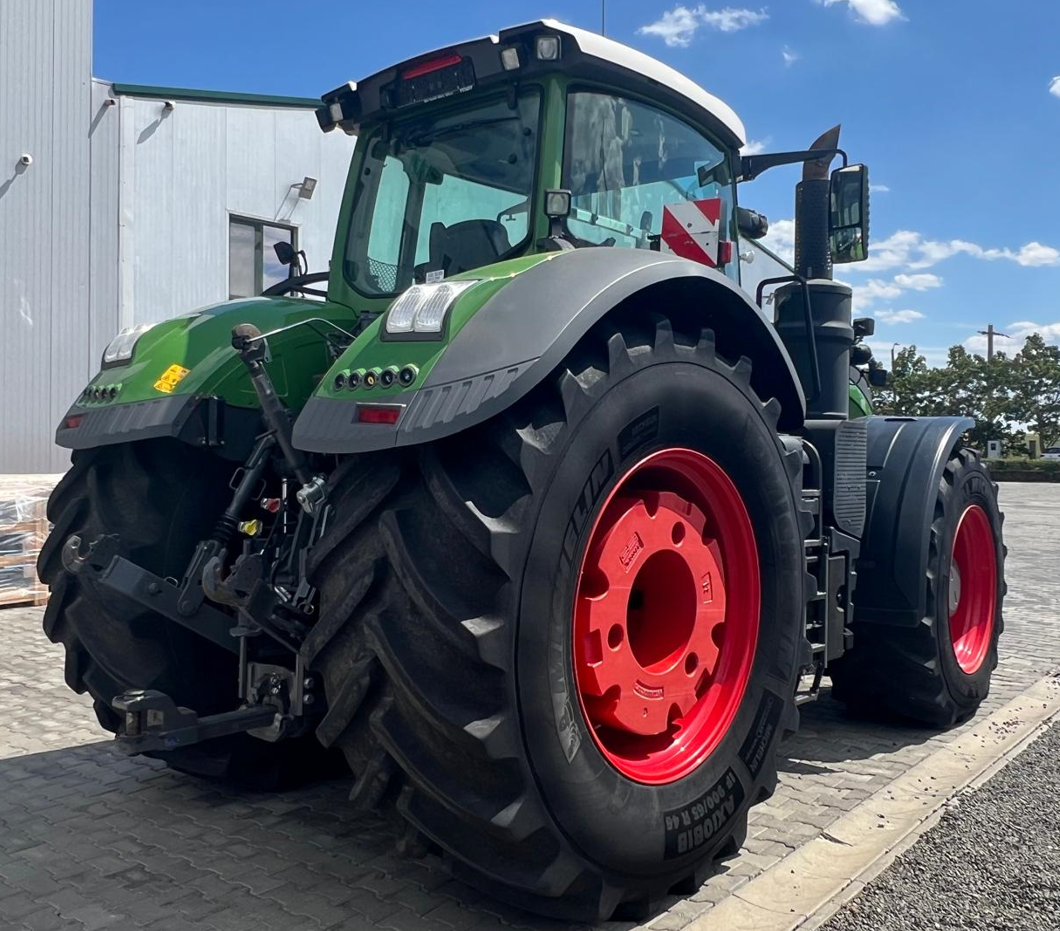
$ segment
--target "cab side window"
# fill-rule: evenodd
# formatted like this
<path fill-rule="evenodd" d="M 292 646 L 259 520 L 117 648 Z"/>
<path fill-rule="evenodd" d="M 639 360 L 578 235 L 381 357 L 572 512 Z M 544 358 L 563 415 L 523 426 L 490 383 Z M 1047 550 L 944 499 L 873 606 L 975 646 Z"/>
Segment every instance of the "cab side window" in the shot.
<path fill-rule="evenodd" d="M 656 244 L 662 228 L 664 207 L 694 201 L 721 199 L 721 238 L 732 239 L 735 204 L 733 179 L 727 152 L 678 118 L 638 101 L 596 91 L 578 90 L 568 94 L 563 184 L 572 191 L 572 210 L 567 222 L 568 233 L 580 240 L 607 245 L 647 249 Z M 724 269 L 735 277 L 735 262 Z"/>

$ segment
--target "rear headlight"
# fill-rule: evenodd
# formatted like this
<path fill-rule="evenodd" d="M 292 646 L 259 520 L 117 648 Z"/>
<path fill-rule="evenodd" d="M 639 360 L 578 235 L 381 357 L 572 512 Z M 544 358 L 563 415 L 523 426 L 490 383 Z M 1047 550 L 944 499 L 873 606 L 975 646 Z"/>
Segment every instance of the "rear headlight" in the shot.
<path fill-rule="evenodd" d="M 442 332 L 448 310 L 460 294 L 479 280 L 475 279 L 414 285 L 397 298 L 389 309 L 385 323 L 385 333 L 392 335 L 417 333 L 428 334 L 437 334 Z"/>
<path fill-rule="evenodd" d="M 109 367 L 129 361 L 132 357 L 135 346 L 140 336 L 151 327 L 147 324 L 123 329 L 112 339 L 105 349 L 102 359 L 102 367 Z"/>

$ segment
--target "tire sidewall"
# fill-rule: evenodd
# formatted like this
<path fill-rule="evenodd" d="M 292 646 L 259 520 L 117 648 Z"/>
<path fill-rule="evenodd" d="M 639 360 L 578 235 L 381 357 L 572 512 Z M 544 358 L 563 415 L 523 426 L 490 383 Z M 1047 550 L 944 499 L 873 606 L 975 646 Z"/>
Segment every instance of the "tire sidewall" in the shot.
<path fill-rule="evenodd" d="M 987 696 L 992 673 L 997 664 L 997 648 L 1002 626 L 1003 572 L 1003 548 L 1001 544 L 1001 517 L 992 482 L 984 466 L 976 459 L 956 467 L 953 486 L 940 493 L 943 514 L 937 537 L 937 557 L 940 568 L 940 583 L 933 592 L 934 614 L 938 628 L 937 637 L 939 664 L 950 691 L 957 703 L 966 706 L 977 706 Z M 962 516 L 970 505 L 979 505 L 987 516 L 995 542 L 995 569 L 997 582 L 994 612 L 994 624 L 988 649 L 982 663 L 974 673 L 968 674 L 959 666 L 953 647 L 949 622 L 949 607 L 948 598 L 954 538 Z"/>
<path fill-rule="evenodd" d="M 670 873 L 715 852 L 740 828 L 750 806 L 774 778 L 773 751 L 792 697 L 802 625 L 802 546 L 792 487 L 785 469 L 778 437 L 763 416 L 761 403 L 733 370 L 714 361 L 673 358 L 637 369 L 619 381 L 608 379 L 607 389 L 568 410 L 569 439 L 548 476 L 538 512 L 523 579 L 517 647 L 518 693 L 531 767 L 556 824 L 588 859 L 630 877 Z M 572 609 L 582 557 L 599 509 L 621 477 L 652 452 L 671 447 L 692 448 L 713 458 L 733 480 L 746 504 L 756 538 L 762 583 L 761 619 L 750 682 L 731 726 L 711 756 L 689 775 L 665 786 L 646 786 L 623 776 L 602 756 L 586 726 L 576 689 L 572 658 Z"/>

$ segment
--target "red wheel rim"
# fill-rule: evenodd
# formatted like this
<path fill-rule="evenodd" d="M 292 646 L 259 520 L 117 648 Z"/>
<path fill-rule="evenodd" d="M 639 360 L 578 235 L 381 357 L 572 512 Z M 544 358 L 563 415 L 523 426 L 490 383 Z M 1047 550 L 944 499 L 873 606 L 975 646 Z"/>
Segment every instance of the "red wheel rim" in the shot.
<path fill-rule="evenodd" d="M 973 674 L 982 666 L 992 642 L 997 592 L 996 550 L 993 532 L 985 511 L 978 505 L 969 505 L 961 516 L 954 538 L 947 594 L 951 643 L 958 665 L 965 674 Z"/>
<path fill-rule="evenodd" d="M 581 706 L 596 745 L 611 764 L 629 779 L 648 784 L 668 784 L 689 774 L 711 754 L 730 727 L 747 687 L 757 640 L 760 600 L 758 557 L 751 522 L 741 496 L 728 475 L 710 458 L 693 450 L 676 448 L 656 452 L 633 467 L 615 486 L 596 519 L 582 560 L 574 606 L 574 668 Z"/>

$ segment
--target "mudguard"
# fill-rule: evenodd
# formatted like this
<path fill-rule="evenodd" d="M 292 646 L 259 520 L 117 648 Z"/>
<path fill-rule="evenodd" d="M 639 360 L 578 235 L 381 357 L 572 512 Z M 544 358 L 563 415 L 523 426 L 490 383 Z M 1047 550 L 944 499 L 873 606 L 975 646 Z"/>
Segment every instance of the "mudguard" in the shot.
<path fill-rule="evenodd" d="M 353 329 L 355 313 L 339 304 L 284 297 L 227 301 L 155 325 L 140 335 L 130 360 L 102 368 L 59 423 L 55 443 L 69 449 L 83 449 L 144 439 L 173 436 L 191 444 L 215 447 L 220 454 L 242 460 L 260 422 L 257 399 L 244 366 L 231 346 L 231 329 L 239 323 L 251 323 L 266 332 L 314 318 L 324 318 L 347 330 Z M 293 410 L 299 410 L 333 360 L 319 332 L 304 326 L 277 335 L 269 340 L 272 360 L 267 365 L 278 394 Z"/>
<path fill-rule="evenodd" d="M 481 288 L 491 288 L 490 295 L 443 343 L 384 338 L 381 317 L 335 364 L 330 375 L 359 368 L 399 368 L 412 361 L 421 372 L 411 389 L 342 390 L 334 386 L 332 377 L 325 378 L 294 424 L 294 445 L 313 452 L 350 453 L 424 443 L 464 430 L 498 414 L 529 392 L 553 370 L 595 323 L 621 306 L 634 303 L 647 314 L 653 309 L 691 308 L 700 310 L 703 324 L 714 328 L 720 353 L 734 359 L 744 354 L 754 361 L 752 381 L 760 395 L 781 402 L 780 429 L 795 430 L 805 417 L 805 400 L 794 367 L 774 328 L 746 293 L 715 269 L 675 256 L 644 250 L 587 248 L 538 256 L 528 267 L 483 269 L 460 277 L 484 279 L 459 298 L 455 312 Z M 358 423 L 357 404 L 401 405 L 400 417 L 395 424 Z M 408 356 L 424 352 L 419 361 Z"/>
<path fill-rule="evenodd" d="M 913 627 L 927 612 L 925 575 L 934 507 L 944 468 L 961 434 L 976 424 L 971 417 L 934 417 L 912 418 L 872 416 L 866 418 L 868 432 L 867 455 L 867 508 L 866 527 L 857 568 L 858 580 L 854 621 Z"/>

